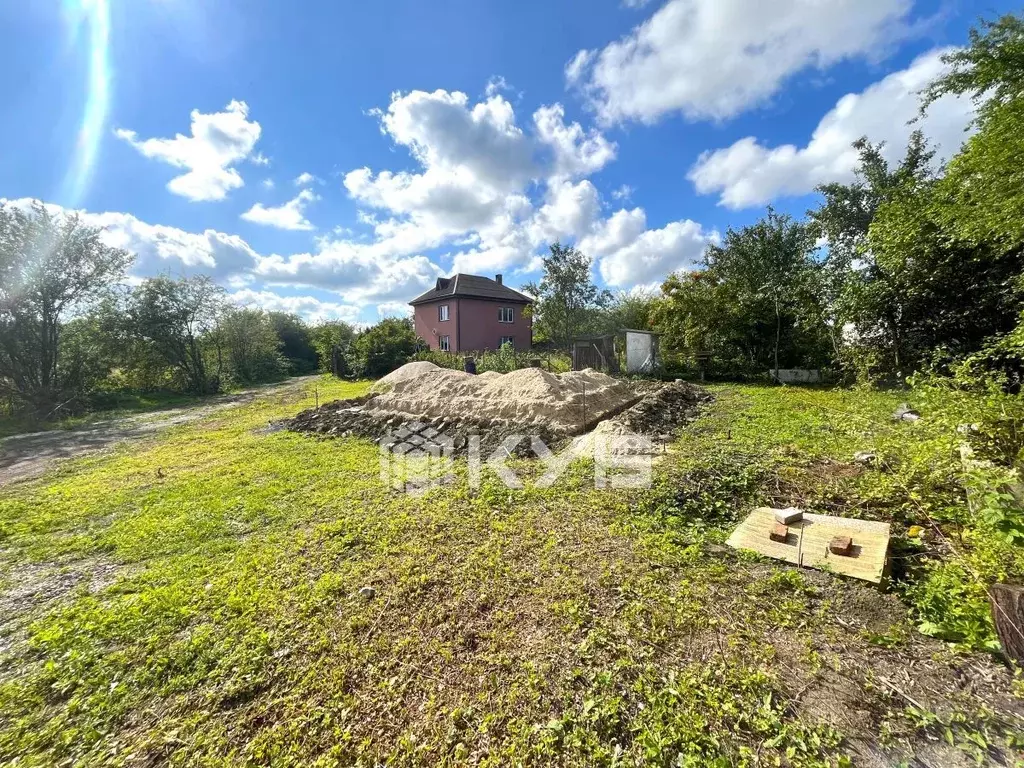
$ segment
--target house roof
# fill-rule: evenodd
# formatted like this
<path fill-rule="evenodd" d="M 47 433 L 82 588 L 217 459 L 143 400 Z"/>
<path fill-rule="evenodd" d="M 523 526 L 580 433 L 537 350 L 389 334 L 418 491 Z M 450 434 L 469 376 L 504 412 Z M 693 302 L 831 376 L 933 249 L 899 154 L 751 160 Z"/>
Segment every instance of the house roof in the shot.
<path fill-rule="evenodd" d="M 410 301 L 410 305 L 418 305 L 455 297 L 464 297 L 503 301 L 511 303 L 525 304 L 534 303 L 531 298 L 506 286 L 494 279 L 481 276 L 460 273 L 448 278 L 438 278 L 435 287 Z"/>

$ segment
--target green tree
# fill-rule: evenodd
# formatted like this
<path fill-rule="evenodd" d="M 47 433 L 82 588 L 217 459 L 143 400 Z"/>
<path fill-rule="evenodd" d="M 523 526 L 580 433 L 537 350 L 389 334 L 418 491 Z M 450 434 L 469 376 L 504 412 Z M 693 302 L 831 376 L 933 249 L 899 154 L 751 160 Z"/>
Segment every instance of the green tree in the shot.
<path fill-rule="evenodd" d="M 1007 15 L 994 22 L 984 22 L 970 33 L 970 44 L 942 57 L 951 70 L 926 88 L 922 105 L 922 113 L 936 100 L 948 94 L 969 95 L 978 103 L 977 133 L 969 139 L 961 152 L 951 160 L 945 178 L 938 184 L 936 216 L 950 235 L 974 244 L 986 244 L 1008 251 L 1020 251 L 1024 243 L 1024 130 L 1024 20 L 1015 15 Z"/>
<path fill-rule="evenodd" d="M 979 121 L 984 125 L 1001 106 L 1018 100 L 1024 93 L 1024 19 L 1015 14 L 1007 14 L 995 21 L 983 21 L 979 27 L 970 30 L 968 45 L 945 54 L 942 59 L 950 70 L 926 88 L 922 95 L 922 114 L 937 100 L 948 94 L 971 95 L 979 106 Z"/>
<path fill-rule="evenodd" d="M 200 394 L 216 391 L 220 386 L 220 375 L 223 369 L 223 349 L 216 333 L 209 339 L 203 338 L 215 331 L 224 311 L 224 291 L 207 276 L 179 279 L 162 276 L 145 281 L 128 295 L 125 310 L 127 334 L 165 362 L 176 374 L 182 386 L 189 391 Z M 206 348 L 212 340 L 216 376 L 210 376 Z"/>
<path fill-rule="evenodd" d="M 223 346 L 233 380 L 242 383 L 254 383 L 279 379 L 287 372 L 287 364 L 279 351 L 282 343 L 269 316 L 261 310 L 250 308 L 231 308 L 225 312 L 219 323 L 216 331 Z"/>
<path fill-rule="evenodd" d="M 294 314 L 279 312 L 269 312 L 268 317 L 281 343 L 280 353 L 288 364 L 289 372 L 295 375 L 308 374 L 317 370 L 318 362 L 318 354 L 313 342 L 312 330 L 301 318 Z"/>
<path fill-rule="evenodd" d="M 356 376 L 362 378 L 376 378 L 387 374 L 408 362 L 410 358 L 422 345 L 414 332 L 411 319 L 387 318 L 358 334 L 352 344 L 350 364 Z"/>
<path fill-rule="evenodd" d="M 993 242 L 972 242 L 961 237 L 943 222 L 942 182 L 930 179 L 907 179 L 878 209 L 861 252 L 862 264 L 854 273 L 843 299 L 844 313 L 856 327 L 858 347 L 873 351 L 877 372 L 902 377 L 925 365 L 938 349 L 956 357 L 974 352 L 992 335 L 1010 330 L 1021 306 L 1013 284 L 1020 270 L 1016 253 L 993 246 Z"/>
<path fill-rule="evenodd" d="M 711 244 L 705 253 L 704 262 L 707 270 L 723 289 L 720 293 L 730 304 L 732 338 L 744 351 L 752 364 L 779 368 L 781 360 L 793 364 L 803 364 L 807 356 L 796 338 L 801 319 L 808 317 L 807 304 L 814 299 L 809 294 L 810 276 L 817 268 L 812 256 L 815 239 L 807 226 L 769 208 L 765 217 L 756 223 L 738 230 L 728 229 L 721 246 Z"/>
<path fill-rule="evenodd" d="M 599 289 L 593 281 L 591 259 L 575 248 L 561 245 L 557 242 L 549 247 L 550 253 L 543 258 L 543 274 L 540 282 L 525 285 L 523 291 L 537 298 L 533 307 L 535 332 L 539 337 L 549 339 L 565 350 L 570 346 L 572 338 L 591 329 L 600 322 L 599 313 L 611 303 L 613 297 L 609 291 Z"/>
<path fill-rule="evenodd" d="M 319 370 L 323 372 L 332 372 L 332 361 L 335 348 L 339 349 L 346 366 L 349 366 L 348 360 L 351 345 L 357 333 L 350 324 L 337 320 L 332 321 L 323 321 L 311 329 L 311 342 L 316 352 Z"/>
<path fill-rule="evenodd" d="M 615 294 L 606 307 L 599 312 L 601 330 L 606 333 L 615 333 L 624 328 L 628 328 L 640 330 L 650 330 L 652 326 L 656 296 L 649 292 L 629 292 L 623 291 Z"/>
<path fill-rule="evenodd" d="M 732 357 L 739 345 L 731 337 L 733 326 L 725 288 L 715 276 L 705 270 L 669 274 L 661 287 L 661 296 L 655 301 L 652 312 L 653 327 L 662 334 L 660 351 L 667 365 L 674 368 L 692 362 L 695 352 L 713 352 L 719 359 Z"/>
<path fill-rule="evenodd" d="M 988 337 L 1010 331 L 1022 304 L 1017 282 L 1021 273 L 1020 257 L 1024 240 L 1024 193 L 1020 192 L 1024 176 L 1024 141 L 1020 129 L 1024 115 L 1024 25 L 1018 17 L 1008 16 L 972 31 L 970 45 L 944 57 L 951 70 L 925 90 L 922 109 L 947 94 L 969 94 L 979 102 L 978 131 L 950 162 L 941 179 L 923 175 L 897 179 L 887 200 L 879 206 L 860 254 L 865 266 L 853 281 L 848 304 L 860 336 L 870 344 L 879 341 L 889 356 L 882 367 L 907 374 L 930 360 L 937 348 L 957 357 L 970 354 L 989 344 Z"/>
<path fill-rule="evenodd" d="M 832 183 L 819 186 L 817 190 L 824 198 L 820 206 L 807 214 L 811 233 L 826 242 L 826 255 L 816 276 L 816 292 L 822 312 L 821 322 L 827 331 L 834 358 L 843 359 L 847 351 L 843 342 L 843 330 L 860 310 L 848 303 L 856 297 L 863 297 L 853 282 L 863 277 L 862 268 L 872 269 L 870 254 L 865 253 L 868 232 L 879 208 L 900 190 L 908 185 L 923 183 L 934 176 L 930 163 L 934 155 L 921 131 L 915 131 L 911 136 L 902 161 L 893 168 L 883 157 L 883 144 L 873 144 L 864 136 L 852 145 L 859 153 L 859 163 L 852 183 Z"/>
<path fill-rule="evenodd" d="M 101 230 L 83 225 L 77 215 L 53 215 L 37 202 L 28 212 L 10 205 L 0 206 L 0 389 L 29 407 L 37 415 L 46 415 L 61 403 L 77 396 L 74 376 L 64 377 L 60 359 L 63 322 L 69 313 L 82 310 L 122 277 L 132 258 L 128 252 L 105 245 L 101 239 Z"/>

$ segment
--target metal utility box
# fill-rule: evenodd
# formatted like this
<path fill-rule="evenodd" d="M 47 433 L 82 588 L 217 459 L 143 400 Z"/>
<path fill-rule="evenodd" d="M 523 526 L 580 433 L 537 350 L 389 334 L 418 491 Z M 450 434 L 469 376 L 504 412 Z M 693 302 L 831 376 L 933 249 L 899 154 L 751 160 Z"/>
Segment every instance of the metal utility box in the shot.
<path fill-rule="evenodd" d="M 622 332 L 625 336 L 625 366 L 627 374 L 649 374 L 654 372 L 660 367 L 658 334 L 647 331 L 628 329 L 623 329 Z"/>

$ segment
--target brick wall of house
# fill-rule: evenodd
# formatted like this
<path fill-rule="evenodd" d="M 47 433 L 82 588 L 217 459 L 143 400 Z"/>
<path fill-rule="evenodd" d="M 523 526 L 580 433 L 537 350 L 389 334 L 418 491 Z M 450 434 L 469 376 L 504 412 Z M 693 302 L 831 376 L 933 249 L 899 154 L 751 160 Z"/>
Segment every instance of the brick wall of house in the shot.
<path fill-rule="evenodd" d="M 525 316 L 526 305 L 506 302 L 460 297 L 438 302 L 416 306 L 414 310 L 414 325 L 417 335 L 424 339 L 432 349 L 440 349 L 442 336 L 449 336 L 451 351 L 495 350 L 499 348 L 502 336 L 513 336 L 515 349 L 524 350 L 532 348 L 532 318 Z M 511 307 L 513 312 L 513 323 L 501 322 L 499 309 Z M 449 321 L 439 321 L 439 306 L 445 304 L 449 306 Z"/>
<path fill-rule="evenodd" d="M 450 336 L 450 351 L 457 351 L 457 345 L 458 309 L 456 299 L 452 298 L 441 302 L 414 306 L 414 332 L 427 343 L 431 349 L 437 350 L 441 348 L 441 340 L 443 336 Z M 449 319 L 445 321 L 439 321 L 439 309 L 440 305 L 447 305 L 449 309 Z"/>

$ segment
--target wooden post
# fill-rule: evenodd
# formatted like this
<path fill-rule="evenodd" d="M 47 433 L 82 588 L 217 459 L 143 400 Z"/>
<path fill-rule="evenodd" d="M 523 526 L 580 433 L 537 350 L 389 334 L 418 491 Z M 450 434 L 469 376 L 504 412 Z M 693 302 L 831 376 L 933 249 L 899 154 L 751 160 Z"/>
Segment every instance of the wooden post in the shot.
<path fill-rule="evenodd" d="M 1020 665 L 1024 666 L 1024 587 L 1018 585 L 996 584 L 990 588 L 989 593 L 994 623 L 999 640 L 1006 655 Z"/>

